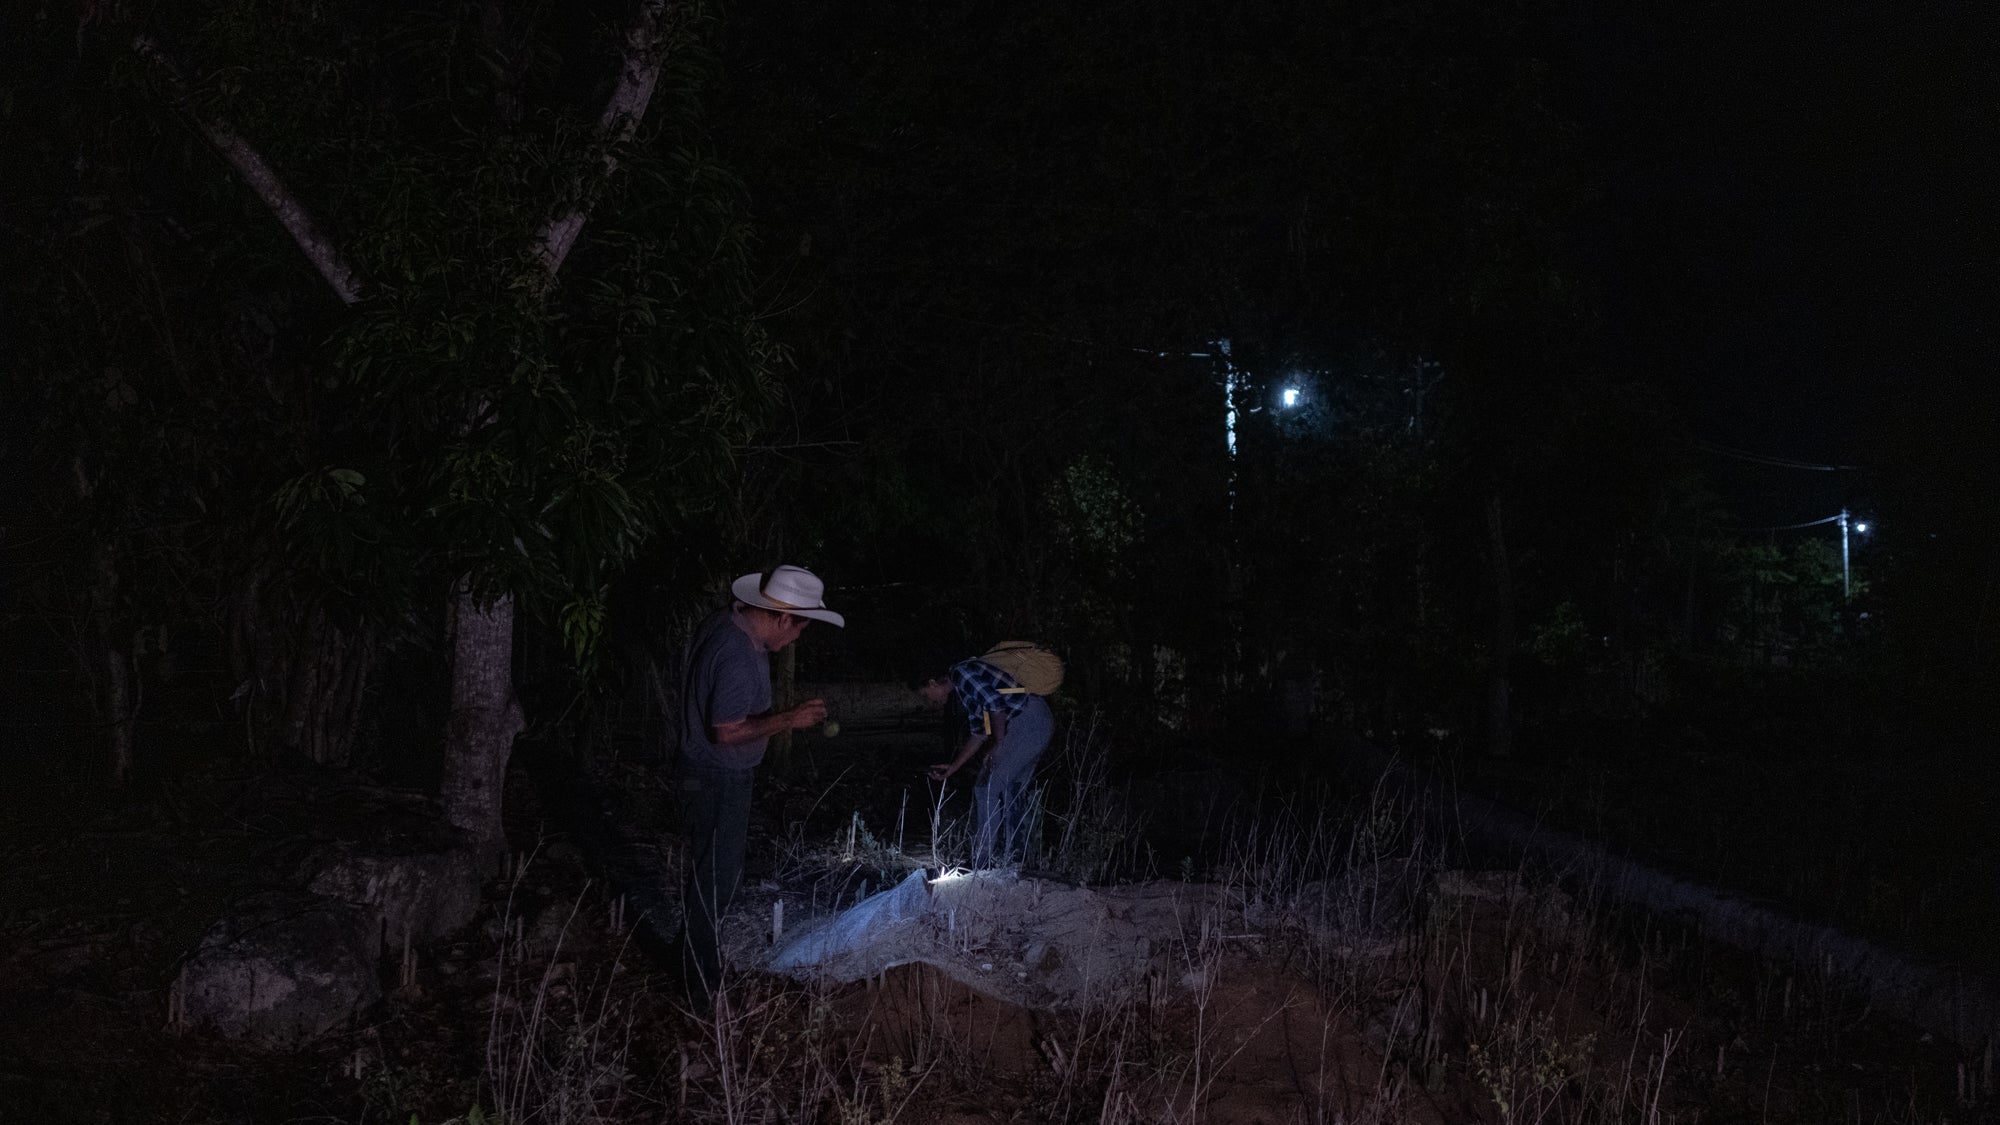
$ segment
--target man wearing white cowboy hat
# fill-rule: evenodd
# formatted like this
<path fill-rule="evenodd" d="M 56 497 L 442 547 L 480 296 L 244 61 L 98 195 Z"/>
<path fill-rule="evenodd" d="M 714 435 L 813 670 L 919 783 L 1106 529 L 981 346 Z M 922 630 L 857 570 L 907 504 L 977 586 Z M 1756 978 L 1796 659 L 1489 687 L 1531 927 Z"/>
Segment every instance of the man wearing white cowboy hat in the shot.
<path fill-rule="evenodd" d="M 732 583 L 733 606 L 708 616 L 698 628 L 691 643 L 682 691 L 680 789 L 688 842 L 688 868 L 683 890 L 682 966 L 694 998 L 705 1007 L 721 976 L 716 926 L 738 887 L 744 866 L 753 772 L 762 759 L 771 734 L 820 724 L 826 717 L 825 701 L 811 698 L 783 711 L 773 711 L 769 655 L 794 642 L 812 620 L 844 627 L 844 617 L 823 605 L 824 583 L 812 573 L 796 566 L 781 566 L 766 574 L 745 574 Z"/>

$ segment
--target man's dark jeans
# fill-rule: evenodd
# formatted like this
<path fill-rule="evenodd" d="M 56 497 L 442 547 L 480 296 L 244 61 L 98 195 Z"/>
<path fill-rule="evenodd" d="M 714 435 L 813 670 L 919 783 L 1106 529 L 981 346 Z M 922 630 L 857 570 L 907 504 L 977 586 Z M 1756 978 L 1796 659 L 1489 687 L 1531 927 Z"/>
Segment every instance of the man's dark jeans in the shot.
<path fill-rule="evenodd" d="M 718 926 L 737 890 L 743 874 L 754 771 L 704 768 L 682 764 L 680 789 L 688 852 L 683 892 L 684 934 L 682 944 L 682 972 L 696 1002 L 705 1005 L 721 981 Z"/>

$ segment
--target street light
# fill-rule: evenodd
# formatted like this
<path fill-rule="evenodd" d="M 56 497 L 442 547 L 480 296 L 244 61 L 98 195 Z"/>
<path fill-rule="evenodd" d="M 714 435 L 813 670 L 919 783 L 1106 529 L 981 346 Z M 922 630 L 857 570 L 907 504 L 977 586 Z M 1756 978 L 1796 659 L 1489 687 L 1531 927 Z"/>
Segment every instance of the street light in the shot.
<path fill-rule="evenodd" d="M 1837 518 L 1841 530 L 1842 538 L 1843 594 L 1844 600 L 1851 600 L 1851 584 L 1849 558 L 1850 553 L 1849 546 L 1850 513 L 1844 508 Z M 1870 525 L 1865 521 L 1854 521 L 1853 531 L 1860 534 L 1867 534 Z"/>

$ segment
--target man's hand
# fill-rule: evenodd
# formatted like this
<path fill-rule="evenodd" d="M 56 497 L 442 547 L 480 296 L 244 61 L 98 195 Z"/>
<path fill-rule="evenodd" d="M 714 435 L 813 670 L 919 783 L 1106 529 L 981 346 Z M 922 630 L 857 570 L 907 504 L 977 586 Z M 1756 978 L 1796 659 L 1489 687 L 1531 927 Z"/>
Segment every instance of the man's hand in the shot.
<path fill-rule="evenodd" d="M 802 702 L 784 713 L 788 727 L 795 730 L 820 725 L 826 718 L 829 709 L 823 699 L 813 698 Z"/>
<path fill-rule="evenodd" d="M 827 715 L 827 708 L 823 699 L 814 698 L 803 702 L 790 709 L 716 725 L 711 736 L 719 745 L 733 745 L 768 737 L 784 731 L 807 728 L 821 723 Z"/>
<path fill-rule="evenodd" d="M 962 748 L 950 763 L 933 765 L 926 772 L 931 780 L 942 782 L 964 766 L 986 748 L 990 740 L 988 736 L 978 732 L 973 732 Z"/>

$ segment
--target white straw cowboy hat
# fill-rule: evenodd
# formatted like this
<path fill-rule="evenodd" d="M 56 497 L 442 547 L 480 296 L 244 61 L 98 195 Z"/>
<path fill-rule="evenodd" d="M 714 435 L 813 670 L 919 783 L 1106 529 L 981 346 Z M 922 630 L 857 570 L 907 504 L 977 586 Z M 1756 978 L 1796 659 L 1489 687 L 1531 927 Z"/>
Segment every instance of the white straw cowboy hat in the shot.
<path fill-rule="evenodd" d="M 743 575 L 734 581 L 731 588 L 735 599 L 750 606 L 772 610 L 844 627 L 843 615 L 824 607 L 824 583 L 815 574 L 795 566 L 786 565 L 778 567 L 767 576 L 757 573 Z"/>

